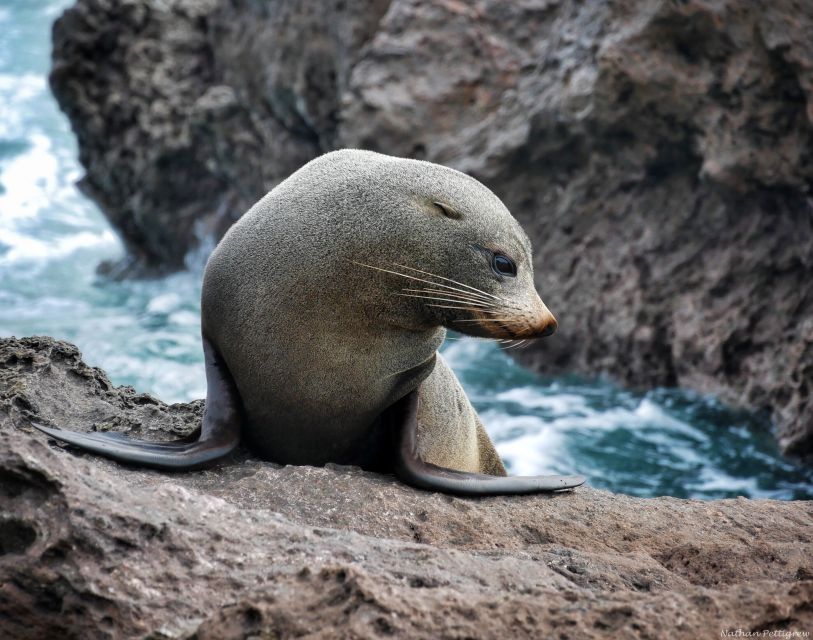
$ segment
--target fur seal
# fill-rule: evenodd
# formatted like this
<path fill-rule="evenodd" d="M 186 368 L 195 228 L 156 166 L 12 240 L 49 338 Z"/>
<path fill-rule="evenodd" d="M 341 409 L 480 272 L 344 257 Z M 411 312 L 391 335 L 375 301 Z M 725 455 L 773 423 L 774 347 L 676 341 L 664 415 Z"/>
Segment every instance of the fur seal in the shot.
<path fill-rule="evenodd" d="M 323 155 L 302 167 L 255 204 L 226 234 L 207 261 L 202 290 L 202 331 L 207 381 L 206 409 L 200 435 L 194 442 L 144 442 L 113 433 L 79 433 L 33 425 L 56 439 L 122 461 L 166 469 L 199 468 L 231 452 L 241 439 L 261 457 L 278 463 L 321 465 L 331 461 L 396 474 L 402 481 L 425 489 L 469 495 L 529 493 L 573 488 L 585 482 L 584 476 L 542 476 L 508 477 L 494 446 L 454 374 L 437 351 L 449 327 L 468 335 L 501 339 L 528 339 L 552 334 L 557 323 L 534 289 L 530 240 L 497 196 L 471 176 L 436 164 L 356 150 L 342 150 Z"/>

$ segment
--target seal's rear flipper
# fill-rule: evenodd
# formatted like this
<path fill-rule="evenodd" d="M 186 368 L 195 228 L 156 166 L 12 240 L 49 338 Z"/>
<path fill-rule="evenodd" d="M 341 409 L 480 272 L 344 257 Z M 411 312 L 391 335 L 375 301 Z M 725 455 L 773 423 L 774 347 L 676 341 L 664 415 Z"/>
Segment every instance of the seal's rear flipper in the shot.
<path fill-rule="evenodd" d="M 227 455 L 237 447 L 240 437 L 240 404 L 236 386 L 225 364 L 209 340 L 203 337 L 207 384 L 206 407 L 199 439 L 192 442 L 185 441 L 155 442 L 131 439 L 119 433 L 109 432 L 83 433 L 50 428 L 32 422 L 33 427 L 60 441 L 119 461 L 168 470 L 184 470 L 204 467 Z"/>
<path fill-rule="evenodd" d="M 397 477 L 406 483 L 427 490 L 473 496 L 524 494 L 558 491 L 574 488 L 583 484 L 587 479 L 582 475 L 562 476 L 523 476 L 505 477 L 456 471 L 421 461 L 417 451 L 417 421 L 419 397 L 419 391 L 416 389 L 387 409 L 382 418 L 395 432 L 397 445 L 395 471 Z"/>

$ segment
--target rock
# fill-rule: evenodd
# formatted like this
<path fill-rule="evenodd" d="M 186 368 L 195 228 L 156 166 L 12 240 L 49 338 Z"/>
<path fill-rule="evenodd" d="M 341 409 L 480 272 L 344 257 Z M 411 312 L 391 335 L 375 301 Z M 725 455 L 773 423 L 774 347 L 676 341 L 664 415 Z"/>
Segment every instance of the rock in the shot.
<path fill-rule="evenodd" d="M 28 426 L 31 420 L 82 430 L 107 429 L 164 438 L 191 432 L 199 424 L 202 402 L 170 406 L 127 387 L 114 388 L 102 371 L 85 366 L 75 346 L 48 338 L 0 339 L 0 635 L 26 640 L 48 637 L 229 639 L 254 637 L 441 638 L 514 638 L 719 637 L 723 629 L 804 631 L 813 624 L 813 503 L 731 500 L 702 502 L 667 498 L 640 499 L 587 488 L 551 496 L 464 499 L 410 489 L 392 478 L 346 467 L 279 467 L 242 452 L 209 471 L 164 473 L 121 466 L 97 457 L 61 449 Z"/>
<path fill-rule="evenodd" d="M 771 413 L 782 450 L 801 457 L 813 453 L 813 197 L 813 40 L 813 13 L 792 0 L 581 3 L 573 0 L 392 2 L 271 3 L 173 0 L 80 0 L 56 24 L 52 86 L 77 133 L 87 176 L 83 183 L 125 238 L 137 266 L 178 268 L 184 253 L 210 232 L 217 237 L 250 203 L 308 159 L 337 146 L 358 146 L 445 163 L 475 175 L 498 193 L 528 230 L 536 246 L 538 288 L 560 321 L 560 334 L 519 355 L 545 373 L 606 374 L 631 386 L 677 385 L 717 394 L 730 404 Z"/>

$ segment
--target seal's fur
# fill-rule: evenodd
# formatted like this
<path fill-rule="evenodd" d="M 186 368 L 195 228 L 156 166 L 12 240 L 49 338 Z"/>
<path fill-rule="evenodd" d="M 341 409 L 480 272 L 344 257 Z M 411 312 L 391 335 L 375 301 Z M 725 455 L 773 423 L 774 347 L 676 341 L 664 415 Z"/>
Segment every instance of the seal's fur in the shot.
<path fill-rule="evenodd" d="M 282 462 L 309 464 L 353 460 L 352 450 L 386 407 L 419 385 L 432 370 L 420 365 L 433 356 L 445 337 L 444 324 L 468 332 L 474 325 L 451 322 L 470 313 L 427 306 L 422 299 L 395 295 L 415 282 L 363 267 L 359 263 L 398 270 L 397 264 L 433 273 L 511 300 L 520 309 L 504 311 L 513 315 L 527 314 L 531 325 L 539 313 L 531 266 L 530 244 L 524 232 L 499 199 L 481 183 L 460 172 L 431 163 L 391 157 L 366 151 L 345 150 L 326 154 L 304 166 L 262 199 L 231 228 L 210 258 L 205 272 L 202 303 L 203 332 L 217 346 L 236 382 L 245 412 L 251 442 L 265 457 Z M 440 361 L 422 397 L 421 425 L 432 434 L 420 448 L 429 461 L 461 470 L 505 473 L 493 460 L 493 447 L 486 436 L 478 437 L 479 421 L 451 371 Z M 473 245 L 498 248 L 517 260 L 518 278 L 498 280 L 482 250 Z M 439 201 L 450 205 L 459 217 L 447 218 L 433 203 Z"/>

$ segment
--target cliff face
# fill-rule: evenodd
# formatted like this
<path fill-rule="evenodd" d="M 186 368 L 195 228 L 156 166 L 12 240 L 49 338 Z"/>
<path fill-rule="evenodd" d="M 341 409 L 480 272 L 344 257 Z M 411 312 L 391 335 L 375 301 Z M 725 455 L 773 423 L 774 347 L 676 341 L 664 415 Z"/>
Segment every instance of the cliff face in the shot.
<path fill-rule="evenodd" d="M 683 638 L 720 637 L 722 631 L 805 631 L 813 626 L 813 506 L 810 502 L 729 500 L 709 502 L 632 498 L 586 488 L 553 496 L 465 499 L 413 490 L 390 478 L 349 468 L 278 467 L 241 452 L 212 470 L 173 474 L 123 467 L 109 461 L 60 449 L 29 427 L 31 420 L 83 430 L 107 429 L 158 439 L 188 434 L 200 423 L 202 402 L 170 406 L 127 387 L 113 388 L 103 371 L 85 366 L 74 346 L 47 338 L 0 339 L 0 636 L 14 638 L 167 638 L 208 639 L 300 637 L 317 638 Z"/>
<path fill-rule="evenodd" d="M 813 450 L 813 128 L 813 10 L 794 2 L 723 1 L 581 3 L 567 0 L 509 3 L 498 0 L 293 3 L 81 0 L 56 23 L 52 86 L 77 133 L 87 175 L 82 184 L 124 236 L 137 267 L 174 269 L 200 237 L 221 234 L 251 203 L 304 162 L 333 147 L 356 146 L 448 164 L 478 177 L 501 196 L 535 241 L 538 290 L 561 322 L 557 337 L 526 351 L 527 363 L 546 372 L 606 373 L 632 386 L 679 385 L 718 394 L 729 403 L 772 412 L 783 450 L 804 456 Z"/>

